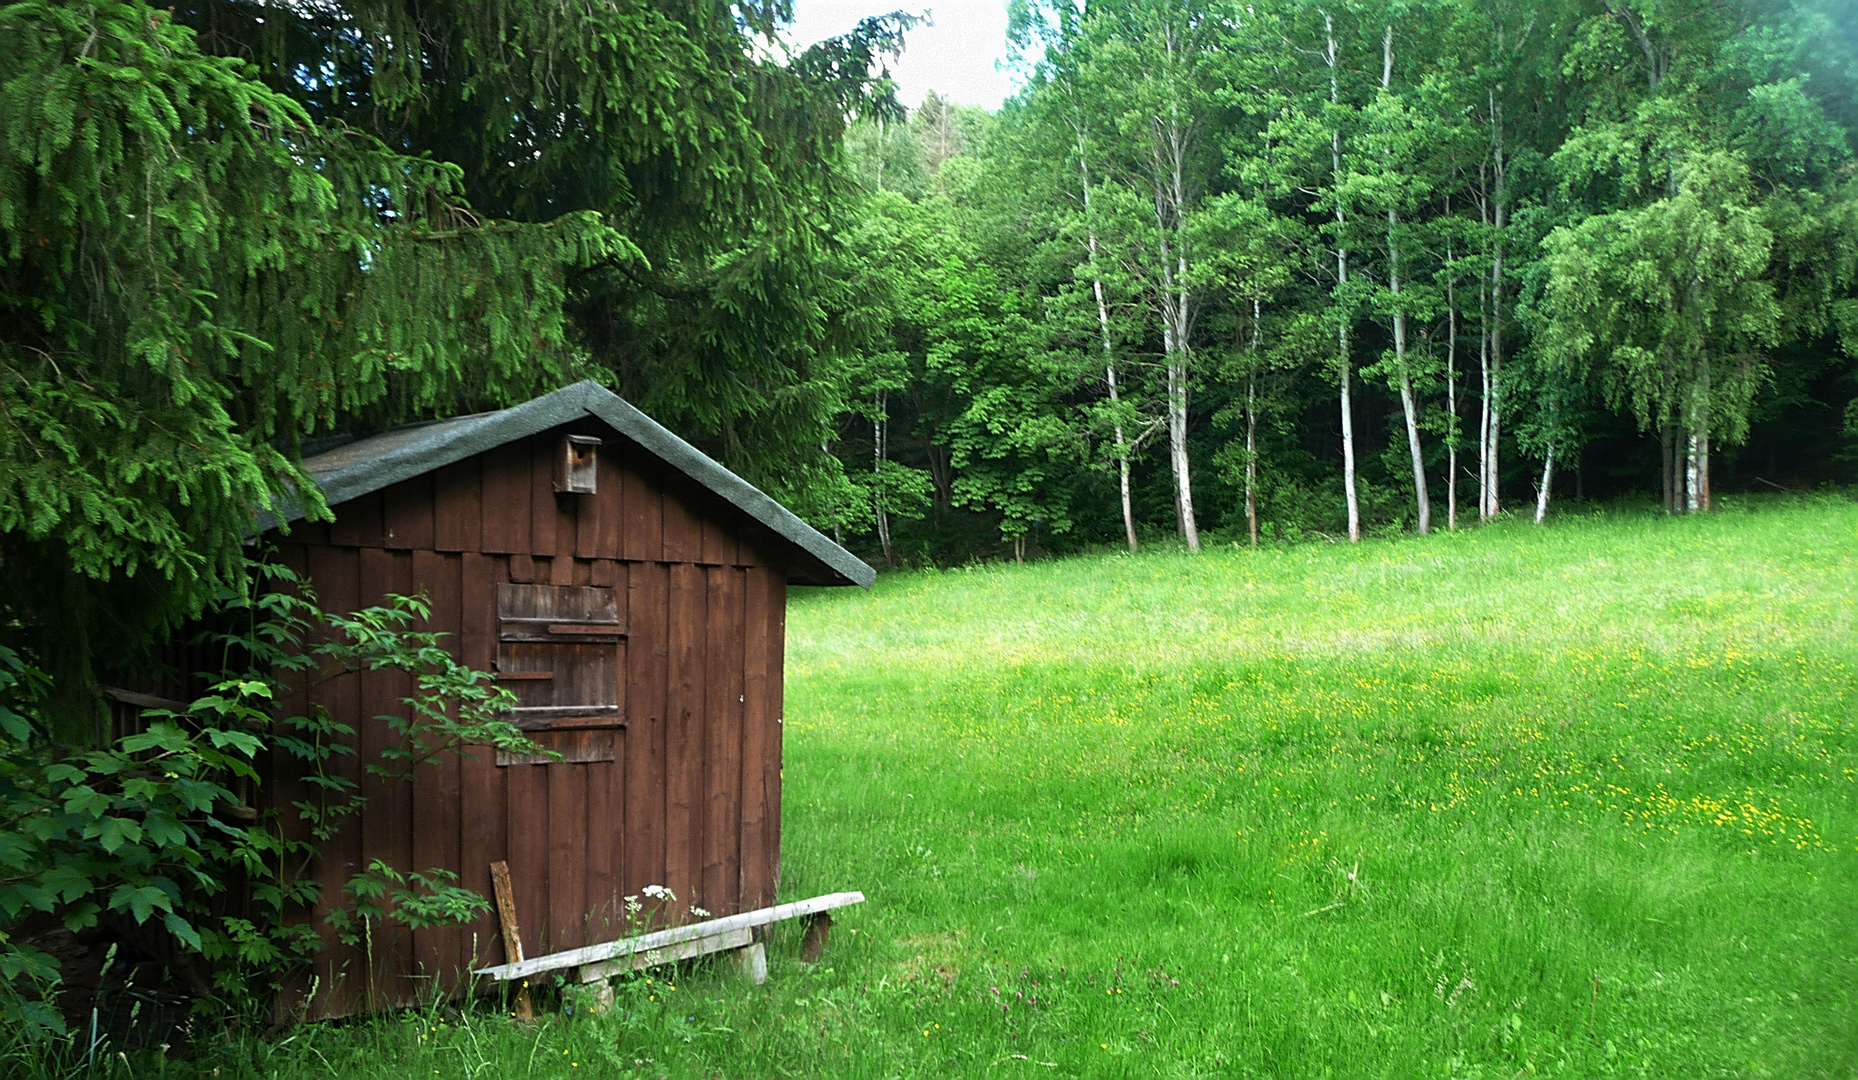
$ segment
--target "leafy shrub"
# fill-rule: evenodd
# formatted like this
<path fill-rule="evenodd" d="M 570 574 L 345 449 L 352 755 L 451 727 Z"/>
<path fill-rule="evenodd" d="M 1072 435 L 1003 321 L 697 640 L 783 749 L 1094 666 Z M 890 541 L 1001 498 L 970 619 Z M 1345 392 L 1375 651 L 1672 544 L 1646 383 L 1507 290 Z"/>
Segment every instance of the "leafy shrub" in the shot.
<path fill-rule="evenodd" d="M 22 938 L 22 930 L 61 925 L 76 933 L 107 918 L 171 938 L 184 976 L 217 1007 L 252 1012 L 293 966 L 307 960 L 321 944 L 313 926 L 286 923 L 285 912 L 316 905 L 320 887 L 298 875 L 316 849 L 366 802 L 355 781 L 328 768 L 338 754 L 352 754 L 355 729 L 317 706 L 307 715 L 277 717 L 275 707 L 292 680 L 323 681 L 357 671 L 400 670 L 415 681 L 403 712 L 373 717 L 395 735 L 365 771 L 388 780 L 410 780 L 421 764 L 476 744 L 527 754 L 540 751 L 504 718 L 514 699 L 486 674 L 461 665 L 444 647 L 441 634 L 410 629 L 431 614 L 423 597 L 389 596 L 384 604 L 343 616 L 319 611 L 305 583 L 284 567 L 256 566 L 252 578 L 272 585 L 254 595 L 220 597 L 220 627 L 207 635 L 223 658 L 221 672 L 199 673 L 207 689 L 182 711 L 145 710 L 146 728 L 94 749 L 73 749 L 53 741 L 37 709 L 51 681 L 17 652 L 0 646 L 0 1025 L 54 1039 L 66 1031 L 55 1002 L 60 975 L 54 959 Z M 351 880 L 329 922 L 345 942 L 365 936 L 368 922 L 394 921 L 414 928 L 469 922 L 489 906 L 445 869 L 401 870 L 377 860 Z M 309 840 L 287 839 L 279 828 L 277 807 L 258 815 L 233 789 L 261 782 L 256 764 L 267 752 L 294 758 L 313 796 L 291 805 L 309 828 Z M 232 913 L 229 891 L 241 887 L 246 915 Z"/>

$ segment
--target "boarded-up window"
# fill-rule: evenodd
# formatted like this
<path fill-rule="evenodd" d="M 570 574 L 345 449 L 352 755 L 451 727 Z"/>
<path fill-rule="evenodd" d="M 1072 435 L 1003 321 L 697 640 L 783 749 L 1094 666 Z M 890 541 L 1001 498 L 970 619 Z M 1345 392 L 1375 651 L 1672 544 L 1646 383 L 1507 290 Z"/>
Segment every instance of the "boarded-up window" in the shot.
<path fill-rule="evenodd" d="M 532 730 L 615 724 L 623 715 L 622 693 L 626 628 L 620 617 L 616 590 L 611 587 L 498 584 L 499 639 L 498 678 L 519 699 L 512 718 L 518 727 Z"/>

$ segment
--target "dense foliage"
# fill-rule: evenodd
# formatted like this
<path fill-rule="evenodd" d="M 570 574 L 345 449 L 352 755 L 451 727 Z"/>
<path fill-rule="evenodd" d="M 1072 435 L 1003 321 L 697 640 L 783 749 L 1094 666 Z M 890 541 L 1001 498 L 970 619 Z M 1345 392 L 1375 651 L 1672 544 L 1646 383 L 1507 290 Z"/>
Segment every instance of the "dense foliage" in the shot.
<path fill-rule="evenodd" d="M 1858 288 L 1858 23 L 1830 0 L 1647 3 L 1631 0 L 1224 4 L 1218 0 L 1107 0 L 1023 6 L 1016 21 L 1028 87 L 995 116 L 930 98 L 907 125 L 861 122 L 847 143 L 867 198 L 850 256 L 885 296 L 865 364 L 852 366 L 835 449 L 858 484 L 841 524 L 884 558 L 956 560 L 975 554 L 1174 533 L 1193 545 L 1208 526 L 1259 537 L 1429 528 L 1509 512 L 1546 514 L 1551 493 L 1606 497 L 1647 492 L 1675 512 L 1709 507 L 1712 487 L 1791 487 L 1852 479 Z"/>
<path fill-rule="evenodd" d="M 509 692 L 456 660 L 439 634 L 412 629 L 430 614 L 423 598 L 396 596 L 354 614 L 322 613 L 305 586 L 283 567 L 256 567 L 250 595 L 217 597 L 215 626 L 200 639 L 213 669 L 197 673 L 204 692 L 172 708 L 144 710 L 99 748 L 73 749 L 50 738 L 41 704 L 48 679 L 11 649 L 0 647 L 0 1023 L 36 1047 L 33 1036 L 64 1033 L 58 992 L 65 973 L 44 946 L 59 934 L 104 933 L 158 959 L 204 1003 L 218 1002 L 242 1019 L 262 1014 L 281 979 L 322 945 L 318 930 L 291 914 L 317 906 L 320 886 L 305 873 L 320 850 L 368 800 L 361 786 L 335 758 L 353 751 L 355 725 L 318 707 L 307 715 L 277 716 L 273 707 L 296 686 L 362 670 L 403 672 L 412 688 L 400 712 L 372 718 L 395 736 L 361 767 L 364 774 L 386 780 L 409 779 L 423 763 L 474 746 L 533 753 L 541 751 L 506 719 Z M 341 898 L 327 898 L 332 930 L 352 945 L 385 919 L 416 927 L 467 922 L 489 908 L 487 899 L 459 887 L 448 868 L 401 869 L 377 861 L 352 876 Z M 293 837 L 278 829 L 279 808 L 254 797 L 266 762 L 291 765 L 309 794 L 287 810 L 306 828 Z"/>
<path fill-rule="evenodd" d="M 578 5 L 517 1 L 462 5 L 376 0 L 341 5 L 222 0 L 171 8 L 133 0 L 0 6 L 0 425 L 0 636 L 57 676 L 48 710 L 67 732 L 84 729 L 95 668 L 120 669 L 135 651 L 243 580 L 241 544 L 259 511 L 284 494 L 316 500 L 295 466 L 304 438 L 514 403 L 584 376 L 600 377 L 749 476 L 794 491 L 823 467 L 818 438 L 834 408 L 832 364 L 845 303 L 824 264 L 841 187 L 834 164 L 847 112 L 882 109 L 867 72 L 903 21 L 870 20 L 854 34 L 786 58 L 765 46 L 785 7 L 683 2 Z"/>

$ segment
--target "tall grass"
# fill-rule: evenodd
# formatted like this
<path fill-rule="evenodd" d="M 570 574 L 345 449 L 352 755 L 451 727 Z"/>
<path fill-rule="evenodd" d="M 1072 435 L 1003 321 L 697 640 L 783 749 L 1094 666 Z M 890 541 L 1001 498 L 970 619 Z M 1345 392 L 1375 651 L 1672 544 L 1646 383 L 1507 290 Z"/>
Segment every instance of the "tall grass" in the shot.
<path fill-rule="evenodd" d="M 801 965 L 791 936 L 775 939 L 770 983 L 754 989 L 702 965 L 627 984 L 613 1013 L 554 1017 L 527 1028 L 481 1010 L 300 1030 L 285 1045 L 233 1041 L 216 1050 L 228 1075 L 708 1076 L 1858 1077 L 1858 506 L 1830 502 L 1748 504 L 1698 519 L 1609 516 L 1362 545 L 1146 553 L 884 576 L 874 591 L 802 591 L 789 611 L 783 896 L 862 888 L 870 902 L 845 912 L 823 962 Z"/>

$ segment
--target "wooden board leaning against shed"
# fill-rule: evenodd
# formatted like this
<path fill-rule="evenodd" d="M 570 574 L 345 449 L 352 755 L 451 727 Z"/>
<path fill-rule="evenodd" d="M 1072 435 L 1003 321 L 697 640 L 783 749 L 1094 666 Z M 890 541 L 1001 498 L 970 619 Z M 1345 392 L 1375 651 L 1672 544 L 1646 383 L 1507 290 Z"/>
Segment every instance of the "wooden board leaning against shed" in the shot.
<path fill-rule="evenodd" d="M 357 730 L 348 753 L 331 760 L 368 798 L 308 868 L 325 901 L 296 914 L 324 936 L 324 951 L 279 1008 L 293 1013 L 315 985 L 309 1016 L 337 1016 L 466 989 L 474 970 L 509 962 L 494 913 L 461 927 L 377 926 L 370 954 L 337 943 L 325 917 L 350 880 L 377 859 L 403 872 L 445 869 L 478 895 L 492 897 L 491 862 L 508 861 L 511 898 L 531 954 L 551 954 L 617 938 L 627 925 L 623 898 L 660 884 L 689 904 L 726 917 L 771 906 L 778 887 L 784 619 L 787 584 L 869 584 L 869 568 L 603 389 L 585 383 L 510 410 L 390 432 L 307 459 L 336 517 L 269 533 L 281 559 L 308 579 L 325 609 L 344 612 L 423 590 L 433 609 L 427 629 L 442 632 L 463 663 L 492 673 L 519 701 L 512 719 L 552 756 L 503 755 L 482 746 L 420 766 L 413 782 L 390 782 L 363 770 L 391 734 L 378 717 L 396 711 L 412 688 L 404 676 L 376 671 L 305 679 L 280 706 L 289 716 L 320 707 Z M 309 837 L 291 806 L 318 794 L 309 779 L 278 763 L 261 791 L 295 837 Z"/>

